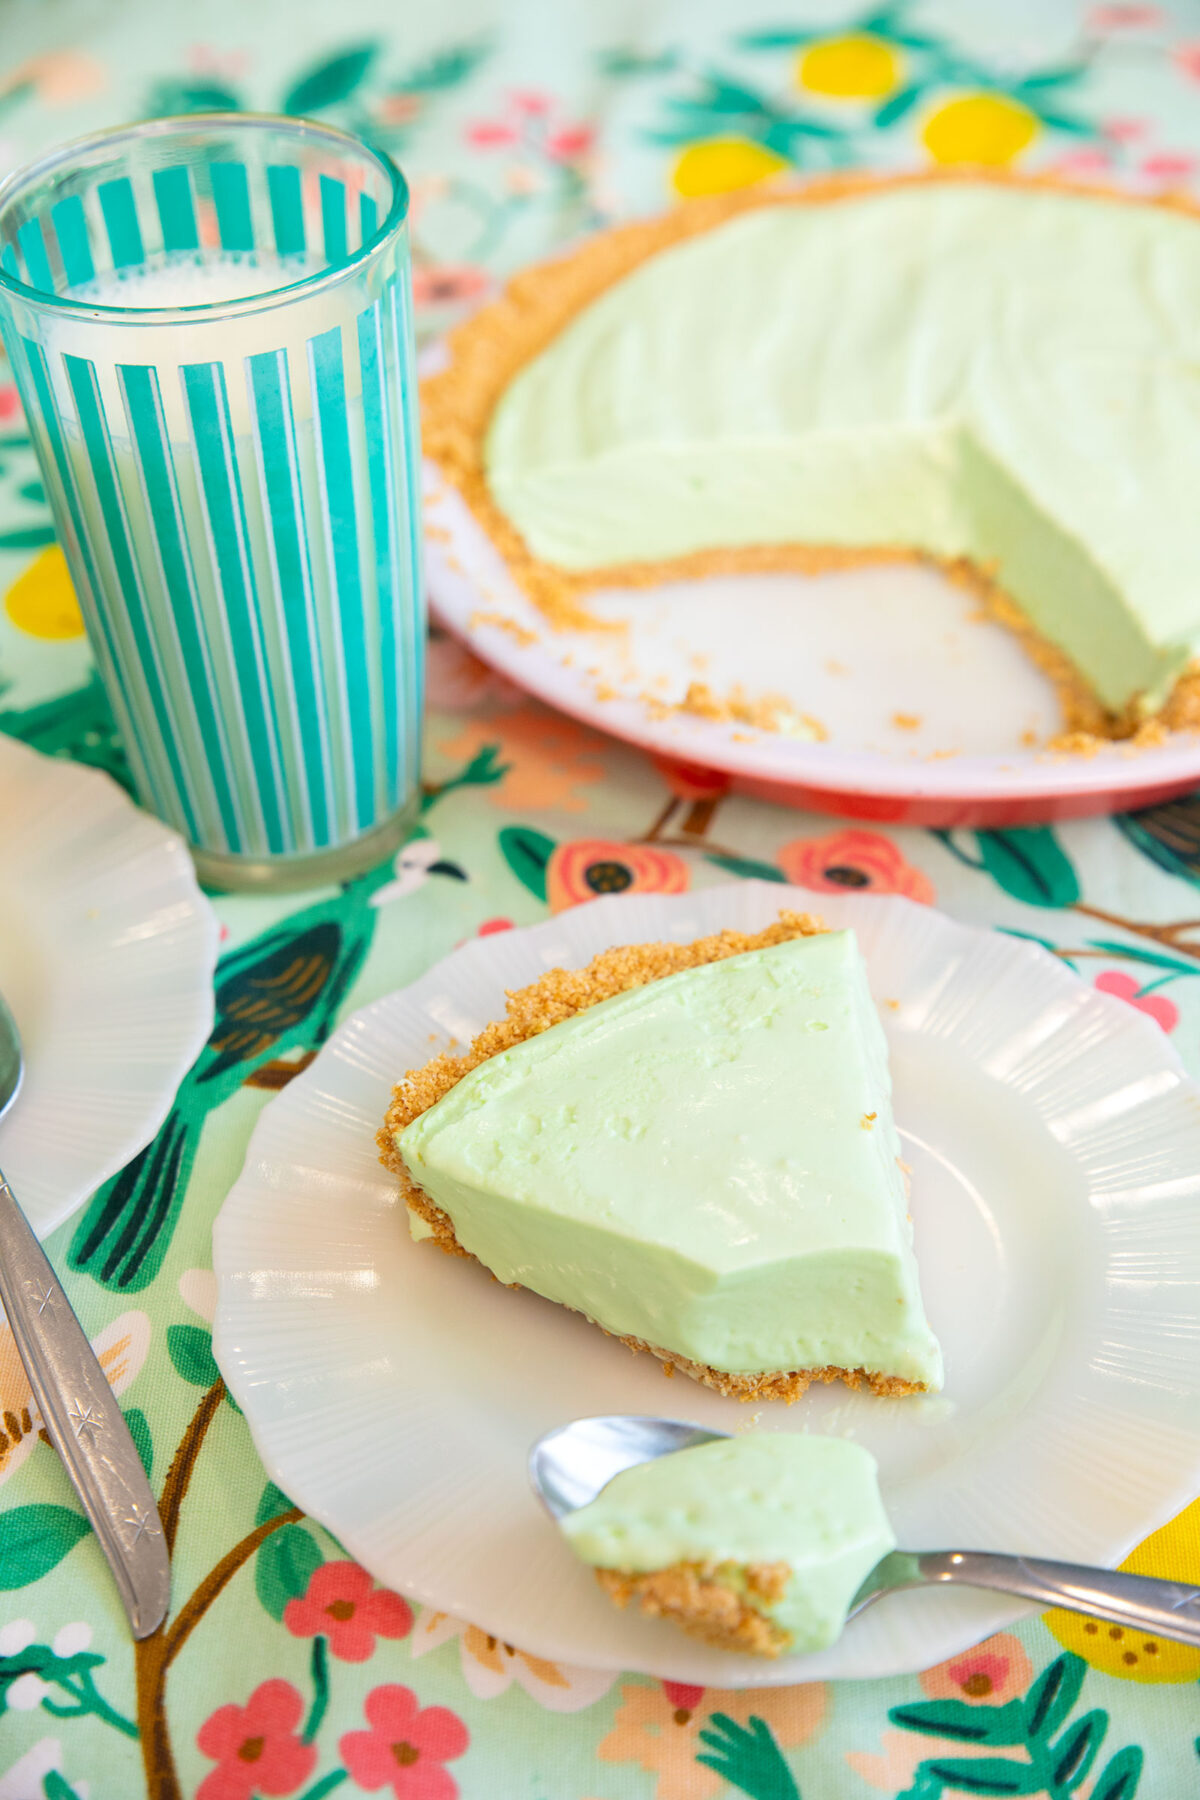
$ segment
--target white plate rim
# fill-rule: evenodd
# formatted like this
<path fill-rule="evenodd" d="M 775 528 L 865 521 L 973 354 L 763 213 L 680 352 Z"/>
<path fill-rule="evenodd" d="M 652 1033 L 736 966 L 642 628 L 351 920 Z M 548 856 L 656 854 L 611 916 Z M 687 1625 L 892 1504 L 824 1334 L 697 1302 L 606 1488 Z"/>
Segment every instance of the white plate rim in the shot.
<path fill-rule="evenodd" d="M 427 577 L 431 610 L 438 621 L 511 682 L 602 734 L 633 744 L 655 756 L 727 773 L 731 778 L 853 799 L 866 796 L 899 804 L 1043 803 L 1111 796 L 1113 811 L 1136 796 L 1200 779 L 1200 731 L 1178 732 L 1159 745 L 1112 744 L 1085 755 L 1021 748 L 995 755 L 960 754 L 954 758 L 913 761 L 879 752 L 843 750 L 833 742 L 816 743 L 736 724 L 676 713 L 659 720 L 636 698 L 598 699 L 579 658 L 567 667 L 554 652 L 544 620 L 517 585 L 482 526 L 437 466 L 427 460 L 424 466 Z"/>
<path fill-rule="evenodd" d="M 371 1534 L 352 1529 L 328 1501 L 311 1469 L 299 1464 L 287 1430 L 263 1403 L 273 1384 L 293 1382 L 274 1344 L 263 1362 L 249 1351 L 253 1309 L 271 1301 L 263 1266 L 276 1272 L 289 1253 L 275 1236 L 261 1234 L 261 1217 L 286 1192 L 289 1221 L 294 1215 L 299 1183 L 318 1182 L 328 1218 L 339 1172 L 314 1162 L 288 1162 L 294 1120 L 315 1114 L 336 1062 L 355 1072 L 370 1067 L 372 1041 L 392 1012 L 422 988 L 433 994 L 475 980 L 502 946 L 523 938 L 530 968 L 586 959 L 602 944 L 633 941 L 653 935 L 688 936 L 729 923 L 752 929 L 788 905 L 804 911 L 813 901 L 804 891 L 742 881 L 679 896 L 619 897 L 590 903 L 535 927 L 465 944 L 408 988 L 375 1002 L 346 1021 L 310 1068 L 263 1111 L 248 1148 L 246 1162 L 214 1227 L 214 1264 L 219 1288 L 213 1347 L 231 1392 L 244 1412 L 268 1475 L 381 1579 L 440 1611 L 467 1612 L 485 1629 L 513 1638 L 512 1624 L 404 1574 Z M 936 1595 L 943 1604 L 969 1599 L 930 1651 L 930 1631 L 905 1625 L 906 1599 L 894 1598 L 887 1641 L 867 1655 L 844 1654 L 855 1625 L 841 1646 L 823 1656 L 747 1667 L 750 1660 L 718 1655 L 671 1632 L 622 1615 L 621 1651 L 590 1654 L 588 1645 L 515 1634 L 515 1640 L 537 1654 L 582 1666 L 628 1669 L 724 1687 L 773 1685 L 828 1676 L 860 1678 L 915 1670 L 951 1655 L 1031 1609 L 985 1596 Z M 1200 1094 L 1158 1026 L 1118 1000 L 1091 989 L 1039 947 L 1000 933 L 965 926 L 909 901 L 893 897 L 839 896 L 822 909 L 834 923 L 900 921 L 941 934 L 965 956 L 983 954 L 1005 967 L 1035 967 L 1050 996 L 1046 1011 L 1088 1025 L 1083 1039 L 1117 1043 L 1122 1066 L 1141 1070 L 1153 1106 L 1159 1094 L 1185 1112 L 1192 1159 L 1200 1142 Z M 1158 1375 L 1175 1417 L 1177 1383 L 1188 1387 L 1196 1420 L 1158 1430 L 1174 1471 L 1135 1496 L 1140 1512 L 1107 1540 L 1105 1560 L 1115 1561 L 1192 1499 L 1200 1481 L 1200 1371 L 1183 1372 L 1178 1357 Z M 1186 1287 L 1162 1333 L 1165 1344 L 1200 1330 L 1200 1247 L 1200 1240 L 1179 1251 L 1178 1279 L 1191 1272 L 1191 1312 L 1179 1313 Z M 666 1413 L 695 1417 L 697 1403 L 677 1386 L 660 1403 Z M 1190 1194 L 1200 1193 L 1200 1175 L 1190 1159 L 1184 1184 Z M 640 1633 L 662 1631 L 679 1643 L 647 1645 Z M 527 1445 L 517 1444 L 511 1453 L 522 1461 Z M 1146 1442 L 1157 1442 L 1152 1424 Z"/>
<path fill-rule="evenodd" d="M 181 1080 L 208 1038 L 214 1021 L 213 976 L 219 951 L 220 923 L 199 887 L 189 853 L 179 835 L 139 807 L 103 771 L 41 753 L 9 736 L 0 735 L 0 824 L 24 826 L 0 859 L 0 884 L 43 954 L 48 982 L 48 1038 L 35 1052 L 27 1046 L 26 1082 L 0 1128 L 0 1160 L 37 1235 L 48 1236 L 152 1140 L 167 1115 Z"/>

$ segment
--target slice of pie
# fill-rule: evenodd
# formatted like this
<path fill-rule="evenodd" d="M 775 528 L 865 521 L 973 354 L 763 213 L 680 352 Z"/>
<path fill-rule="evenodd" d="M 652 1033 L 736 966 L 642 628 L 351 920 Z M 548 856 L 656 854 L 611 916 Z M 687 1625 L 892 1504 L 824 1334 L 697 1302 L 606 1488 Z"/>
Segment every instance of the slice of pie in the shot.
<path fill-rule="evenodd" d="M 451 337 L 448 363 L 422 387 L 425 451 L 468 504 L 528 596 L 559 624 L 587 624 L 587 593 L 733 569 L 835 569 L 859 562 L 924 558 L 981 592 L 1057 678 L 1069 725 L 1120 736 L 1153 717 L 1184 726 L 1200 722 L 1200 680 L 1187 670 L 1200 642 L 1200 513 L 1190 479 L 1200 453 L 1200 323 L 1191 298 L 1200 288 L 1200 217 L 1195 203 L 1075 188 L 1047 177 L 949 173 L 932 176 L 846 176 L 704 200 L 598 235 L 555 262 L 527 272 Z"/>
<path fill-rule="evenodd" d="M 836 1642 L 859 1585 L 896 1543 L 879 1494 L 875 1461 L 864 1447 L 844 1439 L 805 1434 L 757 1432 L 744 1437 L 720 1439 L 636 1465 L 616 1475 L 594 1500 L 560 1520 L 563 1534 L 618 1606 L 637 1605 L 645 1615 L 662 1617 L 718 1648 L 768 1656 L 814 1652 Z"/>
<path fill-rule="evenodd" d="M 921 1304 L 883 1033 L 853 934 L 824 931 L 806 916 L 786 914 L 757 937 L 727 932 L 686 945 L 652 944 L 611 949 L 581 972 L 555 971 L 510 997 L 506 1020 L 488 1027 L 465 1055 L 442 1054 L 398 1086 L 379 1140 L 384 1161 L 400 1175 L 415 1236 L 478 1259 L 498 1278 L 575 1309 L 610 1333 L 730 1396 L 793 1399 L 813 1380 L 841 1380 L 888 1395 L 940 1387 L 942 1359 Z"/>

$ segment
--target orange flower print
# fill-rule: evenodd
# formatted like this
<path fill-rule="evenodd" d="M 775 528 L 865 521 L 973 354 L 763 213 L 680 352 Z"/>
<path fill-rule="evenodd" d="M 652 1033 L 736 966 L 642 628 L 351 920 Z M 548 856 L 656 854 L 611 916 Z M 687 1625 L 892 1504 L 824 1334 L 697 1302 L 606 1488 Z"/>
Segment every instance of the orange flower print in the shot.
<path fill-rule="evenodd" d="M 1033 1674 L 1032 1664 L 1020 1641 L 1012 1634 L 1002 1633 L 993 1636 L 966 1653 L 935 1666 L 920 1675 L 920 1684 L 925 1694 L 934 1699 L 952 1698 L 974 1704 L 1001 1705 L 1025 1692 Z"/>
<path fill-rule="evenodd" d="M 605 895 L 624 893 L 646 893 L 669 894 L 685 892 L 689 883 L 689 871 L 683 860 L 672 852 L 648 845 L 630 845 L 599 839 L 586 839 L 559 845 L 552 854 L 546 869 L 547 900 L 554 913 Z"/>
<path fill-rule="evenodd" d="M 707 1749 L 699 1733 L 710 1728 L 713 1714 L 724 1714 L 744 1727 L 753 1714 L 764 1720 L 782 1749 L 797 1746 L 816 1734 L 825 1714 L 826 1694 L 823 1684 L 741 1691 L 714 1690 L 673 1682 L 649 1685 L 625 1684 L 612 1728 L 597 1748 L 597 1758 L 610 1763 L 633 1763 L 657 1777 L 652 1800 L 713 1800 L 726 1789 L 725 1778 L 695 1759 Z"/>
<path fill-rule="evenodd" d="M 501 714 L 468 722 L 451 738 L 438 741 L 438 748 L 450 757 L 466 761 L 486 745 L 497 745 L 499 762 L 509 765 L 503 780 L 483 790 L 485 798 L 508 812 L 550 809 L 571 813 L 585 812 L 589 801 L 580 790 L 603 780 L 602 739 L 581 726 L 534 704 Z"/>
<path fill-rule="evenodd" d="M 818 892 L 870 891 L 875 893 L 898 895 L 930 905 L 936 900 L 934 887 L 922 870 L 907 862 L 893 840 L 863 829 L 848 829 L 819 838 L 792 840 L 777 852 L 776 861 L 788 882 Z"/>

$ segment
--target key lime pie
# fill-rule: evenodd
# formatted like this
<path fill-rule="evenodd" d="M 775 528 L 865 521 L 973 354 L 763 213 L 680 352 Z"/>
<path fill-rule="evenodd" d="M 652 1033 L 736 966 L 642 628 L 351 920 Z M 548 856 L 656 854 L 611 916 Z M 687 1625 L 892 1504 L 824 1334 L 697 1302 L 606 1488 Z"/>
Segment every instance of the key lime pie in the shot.
<path fill-rule="evenodd" d="M 414 1236 L 479 1260 L 498 1278 L 578 1311 L 613 1336 L 738 1399 L 796 1397 L 814 1380 L 836 1379 L 892 1396 L 941 1386 L 941 1356 L 921 1303 L 897 1132 L 892 1119 L 886 1045 L 853 933 L 824 931 L 808 916 L 785 914 L 756 937 L 729 931 L 688 944 L 646 944 L 607 950 L 580 972 L 556 970 L 509 997 L 507 1018 L 488 1027 L 464 1055 L 441 1054 L 398 1086 L 378 1141 L 384 1162 L 400 1176 Z"/>
<path fill-rule="evenodd" d="M 925 558 L 982 592 L 1057 680 L 1071 727 L 1124 736 L 1148 720 L 1200 725 L 1200 680 L 1187 672 L 1200 638 L 1200 511 L 1193 489 L 1200 442 L 1200 225 L 1190 206 L 1008 177 L 937 175 L 833 180 L 682 205 L 666 217 L 606 232 L 561 260 L 526 273 L 451 338 L 448 364 L 422 390 L 426 452 L 462 494 L 528 594 L 557 624 L 587 625 L 586 592 L 734 568 L 822 570 L 865 561 Z"/>
<path fill-rule="evenodd" d="M 814 1652 L 837 1641 L 857 1589 L 876 1564 L 896 1546 L 879 1494 L 875 1461 L 866 1449 L 848 1440 L 804 1434 L 757 1433 L 714 1441 L 644 1462 L 615 1476 L 593 1501 L 560 1519 L 563 1534 L 619 1607 L 635 1603 L 646 1615 L 663 1617 L 718 1648 L 768 1656 Z"/>

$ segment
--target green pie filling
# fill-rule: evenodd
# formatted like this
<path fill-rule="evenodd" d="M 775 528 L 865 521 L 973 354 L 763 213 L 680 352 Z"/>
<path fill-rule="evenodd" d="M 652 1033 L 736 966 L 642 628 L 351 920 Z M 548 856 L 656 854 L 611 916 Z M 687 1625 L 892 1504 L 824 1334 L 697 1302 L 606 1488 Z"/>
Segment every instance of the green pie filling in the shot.
<path fill-rule="evenodd" d="M 856 1369 L 933 1389 L 942 1383 L 941 1355 L 922 1308 L 890 1092 L 886 1044 L 852 932 L 803 937 L 675 974 L 615 996 L 482 1063 L 396 1137 L 411 1178 L 451 1220 L 458 1243 L 500 1278 L 577 1310 L 609 1331 L 727 1374 Z"/>
<path fill-rule="evenodd" d="M 495 499 L 539 559 L 575 571 L 747 545 L 898 546 L 990 567 L 1036 628 L 1063 650 L 1109 711 L 1157 709 L 1200 641 L 1200 513 L 1194 477 L 1200 446 L 1200 228 L 1191 216 L 1159 207 L 975 182 L 899 186 L 829 203 L 767 205 L 653 255 L 584 308 L 507 386 L 486 438 L 486 474 Z"/>
<path fill-rule="evenodd" d="M 785 1564 L 791 1573 L 780 1597 L 772 1602 L 755 1596 L 753 1607 L 788 1635 L 787 1649 L 794 1655 L 822 1649 L 838 1639 L 857 1588 L 896 1542 L 879 1496 L 875 1460 L 863 1447 L 844 1439 L 786 1433 L 755 1435 L 719 1440 L 635 1466 L 612 1478 L 595 1500 L 560 1520 L 563 1533 L 574 1552 L 591 1565 L 632 1574 L 647 1574 L 685 1563 L 712 1569 L 723 1583 L 744 1587 L 744 1571 L 759 1565 Z"/>

